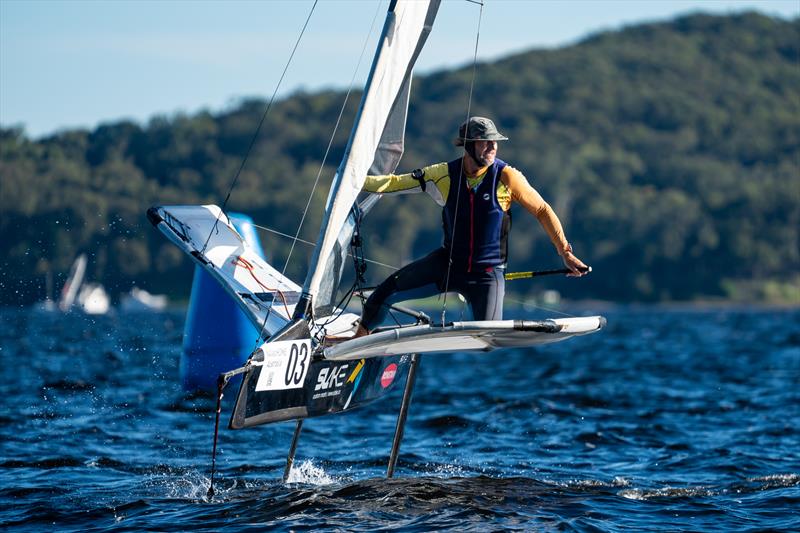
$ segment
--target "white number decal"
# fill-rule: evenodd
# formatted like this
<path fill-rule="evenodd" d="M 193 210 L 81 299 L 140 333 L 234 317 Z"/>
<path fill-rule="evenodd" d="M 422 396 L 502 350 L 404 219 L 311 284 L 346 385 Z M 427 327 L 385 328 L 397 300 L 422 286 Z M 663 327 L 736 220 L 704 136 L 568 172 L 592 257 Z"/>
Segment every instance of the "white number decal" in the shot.
<path fill-rule="evenodd" d="M 311 343 L 310 339 L 279 341 L 263 344 L 260 348 L 265 358 L 261 364 L 261 371 L 256 386 L 256 391 L 268 391 L 294 389 L 302 387 L 311 362 Z"/>

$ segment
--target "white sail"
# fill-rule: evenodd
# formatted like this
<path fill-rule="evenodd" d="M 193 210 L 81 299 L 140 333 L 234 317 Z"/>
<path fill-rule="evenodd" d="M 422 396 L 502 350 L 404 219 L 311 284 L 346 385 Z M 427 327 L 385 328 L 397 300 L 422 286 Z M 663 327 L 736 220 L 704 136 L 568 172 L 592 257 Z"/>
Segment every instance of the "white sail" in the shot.
<path fill-rule="evenodd" d="M 59 309 L 64 312 L 70 310 L 78 294 L 79 289 L 82 285 L 87 263 L 87 259 L 85 254 L 80 254 L 76 259 L 71 268 L 70 272 L 61 292 L 61 296 L 59 302 Z"/>
<path fill-rule="evenodd" d="M 303 298 L 312 302 L 314 308 L 326 308 L 330 306 L 338 285 L 338 277 L 341 273 L 341 258 L 349 240 L 348 218 L 369 170 L 386 172 L 394 169 L 402 153 L 403 137 L 412 69 L 430 31 L 439 6 L 439 0 L 397 0 L 390 7 L 379 44 L 343 160 L 338 169 L 329 194 L 322 226 L 303 291 Z"/>

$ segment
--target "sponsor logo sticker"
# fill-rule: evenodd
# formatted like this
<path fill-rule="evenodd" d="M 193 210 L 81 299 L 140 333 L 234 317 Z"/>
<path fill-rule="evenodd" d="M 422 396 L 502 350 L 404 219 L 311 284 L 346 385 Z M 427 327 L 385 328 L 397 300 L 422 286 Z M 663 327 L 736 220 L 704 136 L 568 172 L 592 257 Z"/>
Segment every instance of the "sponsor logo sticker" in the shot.
<path fill-rule="evenodd" d="M 397 372 L 397 365 L 394 363 L 390 363 L 384 370 L 380 382 L 382 387 L 386 388 L 391 385 L 394 380 L 395 376 Z"/>
<path fill-rule="evenodd" d="M 318 374 L 316 383 L 312 400 L 316 400 L 341 395 L 343 387 L 347 381 L 346 381 L 349 364 L 340 365 L 322 368 Z"/>
<path fill-rule="evenodd" d="M 314 391 L 325 390 L 332 388 L 340 388 L 344 385 L 347 371 L 349 365 L 347 364 L 340 366 L 335 366 L 328 368 L 322 368 L 317 378 L 317 382 Z"/>

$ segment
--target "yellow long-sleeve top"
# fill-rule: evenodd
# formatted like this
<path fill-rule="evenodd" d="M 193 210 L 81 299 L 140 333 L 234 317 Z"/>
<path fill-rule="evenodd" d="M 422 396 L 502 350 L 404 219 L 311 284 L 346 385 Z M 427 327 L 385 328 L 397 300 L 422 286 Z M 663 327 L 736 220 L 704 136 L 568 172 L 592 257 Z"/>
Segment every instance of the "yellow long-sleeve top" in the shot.
<path fill-rule="evenodd" d="M 566 251 L 569 245 L 560 222 L 552 208 L 531 185 L 519 170 L 507 165 L 502 171 L 497 189 L 497 199 L 502 209 L 506 211 L 511 208 L 512 201 L 516 201 L 538 219 L 560 256 Z M 368 176 L 362 190 L 373 193 L 413 193 L 424 192 L 421 183 L 410 173 L 396 175 Z M 425 190 L 442 208 L 446 204 L 451 184 L 447 161 L 422 168 L 426 185 Z M 488 166 L 480 168 L 474 175 L 467 174 L 467 181 L 471 189 L 479 184 L 485 177 Z"/>

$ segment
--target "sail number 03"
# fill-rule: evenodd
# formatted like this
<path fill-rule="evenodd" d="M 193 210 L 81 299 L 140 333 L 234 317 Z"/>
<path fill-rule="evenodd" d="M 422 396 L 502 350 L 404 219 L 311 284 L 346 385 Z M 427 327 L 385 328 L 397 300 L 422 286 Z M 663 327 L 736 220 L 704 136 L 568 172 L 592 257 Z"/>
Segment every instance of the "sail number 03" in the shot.
<path fill-rule="evenodd" d="M 291 389 L 302 387 L 310 366 L 311 352 L 311 339 L 300 339 L 296 340 L 279 341 L 263 344 L 260 348 L 264 356 L 255 391 L 271 391 Z"/>
<path fill-rule="evenodd" d="M 285 385 L 288 387 L 302 385 L 306 373 L 310 350 L 308 344 L 304 343 L 300 344 L 296 343 L 292 343 L 289 352 L 289 358 L 287 365 L 285 376 Z"/>

